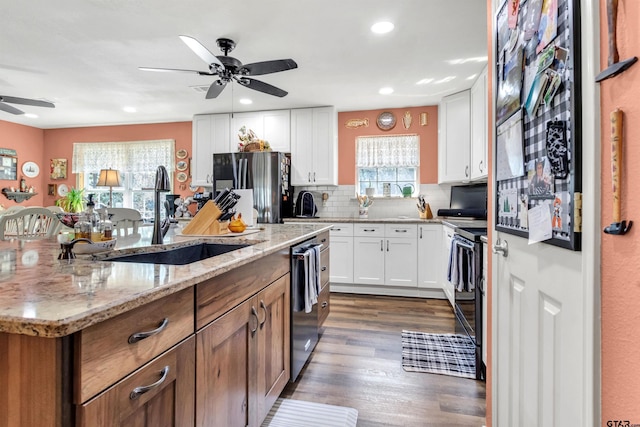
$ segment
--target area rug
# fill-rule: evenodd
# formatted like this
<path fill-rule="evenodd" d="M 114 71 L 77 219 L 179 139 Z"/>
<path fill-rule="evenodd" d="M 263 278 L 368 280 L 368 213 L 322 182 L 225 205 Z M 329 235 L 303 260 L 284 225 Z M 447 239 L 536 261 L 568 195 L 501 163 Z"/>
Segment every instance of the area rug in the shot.
<path fill-rule="evenodd" d="M 307 427 L 311 426 L 318 427 L 356 427 L 358 412 L 356 409 L 319 403 L 279 398 L 271 409 L 261 427 Z"/>
<path fill-rule="evenodd" d="M 402 334 L 402 364 L 405 371 L 427 372 L 475 379 L 475 347 L 473 342 L 467 335 L 447 334 L 432 334 L 404 330 Z"/>

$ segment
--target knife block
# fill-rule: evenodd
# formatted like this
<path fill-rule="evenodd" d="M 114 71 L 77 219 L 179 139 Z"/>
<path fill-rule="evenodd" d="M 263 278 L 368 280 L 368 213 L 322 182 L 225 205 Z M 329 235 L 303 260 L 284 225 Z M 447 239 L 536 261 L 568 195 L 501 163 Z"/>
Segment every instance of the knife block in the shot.
<path fill-rule="evenodd" d="M 226 234 L 230 232 L 228 229 L 229 221 L 220 222 L 218 219 L 222 214 L 222 212 L 214 201 L 208 200 L 198 212 L 184 228 L 181 233 L 184 235 L 219 235 Z"/>

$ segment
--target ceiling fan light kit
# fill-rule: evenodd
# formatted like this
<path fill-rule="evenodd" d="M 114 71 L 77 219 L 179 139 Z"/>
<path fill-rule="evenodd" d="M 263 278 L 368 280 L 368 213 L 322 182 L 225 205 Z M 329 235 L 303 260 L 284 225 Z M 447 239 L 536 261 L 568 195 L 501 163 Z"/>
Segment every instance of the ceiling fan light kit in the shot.
<path fill-rule="evenodd" d="M 279 97 L 287 96 L 288 92 L 264 82 L 248 77 L 285 71 L 297 68 L 297 63 L 292 59 L 275 60 L 244 64 L 236 58 L 227 55 L 236 48 L 236 44 L 233 40 L 226 38 L 218 38 L 216 43 L 224 55 L 216 56 L 197 40 L 191 36 L 181 35 L 181 40 L 198 56 L 209 66 L 209 72 L 193 70 L 160 68 L 139 67 L 140 70 L 149 71 L 176 72 L 185 72 L 219 77 L 210 85 L 205 98 L 210 99 L 216 98 L 222 91 L 228 83 L 236 82 L 245 87 L 271 95 Z"/>

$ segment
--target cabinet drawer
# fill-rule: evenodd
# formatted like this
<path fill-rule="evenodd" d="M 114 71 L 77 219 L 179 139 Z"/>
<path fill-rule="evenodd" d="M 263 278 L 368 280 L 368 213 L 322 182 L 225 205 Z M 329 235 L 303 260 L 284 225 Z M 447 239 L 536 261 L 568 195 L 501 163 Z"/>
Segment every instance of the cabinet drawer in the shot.
<path fill-rule="evenodd" d="M 333 236 L 353 236 L 354 229 L 354 225 L 351 223 L 338 223 L 333 225 L 333 227 L 330 231 L 330 235 Z"/>
<path fill-rule="evenodd" d="M 408 238 L 417 238 L 417 224 L 385 224 L 385 237 Z"/>
<path fill-rule="evenodd" d="M 75 391 L 75 403 L 82 403 L 171 347 L 194 332 L 194 298 L 193 289 L 187 289 L 169 296 L 80 331 L 76 334 L 75 367 L 77 373 Z M 143 335 L 134 334 L 148 333 Z"/>
<path fill-rule="evenodd" d="M 375 223 L 369 224 L 363 224 L 359 223 L 354 225 L 354 236 L 359 237 L 384 237 L 384 224 Z"/>
<path fill-rule="evenodd" d="M 329 231 L 325 231 L 317 236 L 317 242 L 323 245 L 323 247 L 328 247 L 330 243 L 330 235 Z"/>
<path fill-rule="evenodd" d="M 331 248 L 327 247 L 321 251 L 320 258 L 320 270 L 321 286 L 323 286 L 329 281 L 330 273 L 330 249 Z"/>
<path fill-rule="evenodd" d="M 318 325 L 321 327 L 328 316 L 330 312 L 330 284 L 326 283 L 322 289 L 318 297 Z"/>
<path fill-rule="evenodd" d="M 146 420 L 146 425 L 164 425 L 183 426 L 194 425 L 195 419 L 195 335 L 188 339 L 164 354 L 150 362 L 88 402 L 78 407 L 76 425 L 80 427 L 100 427 L 128 425 L 133 424 L 132 420 Z"/>

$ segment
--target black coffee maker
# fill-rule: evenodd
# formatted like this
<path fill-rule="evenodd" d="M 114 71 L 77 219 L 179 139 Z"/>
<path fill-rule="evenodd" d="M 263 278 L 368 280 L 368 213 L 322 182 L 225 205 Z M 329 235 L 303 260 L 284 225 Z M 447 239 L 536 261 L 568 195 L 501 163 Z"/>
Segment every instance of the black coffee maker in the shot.
<path fill-rule="evenodd" d="M 181 196 L 178 194 L 167 194 L 166 197 L 166 202 L 167 200 L 169 206 L 168 209 L 168 214 L 170 218 L 174 218 L 175 216 L 175 200 Z"/>

